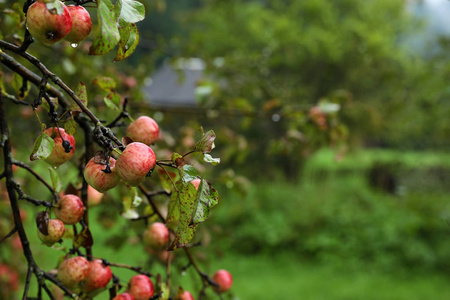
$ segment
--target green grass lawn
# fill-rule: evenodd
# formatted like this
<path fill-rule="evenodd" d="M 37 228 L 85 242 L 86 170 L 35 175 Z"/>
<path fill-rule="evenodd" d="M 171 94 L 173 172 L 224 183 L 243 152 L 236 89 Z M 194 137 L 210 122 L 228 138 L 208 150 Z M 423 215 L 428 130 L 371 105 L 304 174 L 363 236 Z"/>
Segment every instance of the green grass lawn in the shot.
<path fill-rule="evenodd" d="M 213 264 L 219 266 L 227 266 L 234 275 L 233 293 L 236 299 L 340 299 L 344 300 L 357 299 L 393 299 L 397 300 L 406 299 L 410 300 L 417 299 L 450 299 L 450 291 L 448 287 L 449 277 L 432 274 L 411 273 L 407 274 L 396 274 L 365 270 L 349 271 L 344 272 L 337 268 L 321 265 L 303 263 L 295 258 L 282 255 L 278 256 L 262 256 L 242 257 L 231 255 Z"/>

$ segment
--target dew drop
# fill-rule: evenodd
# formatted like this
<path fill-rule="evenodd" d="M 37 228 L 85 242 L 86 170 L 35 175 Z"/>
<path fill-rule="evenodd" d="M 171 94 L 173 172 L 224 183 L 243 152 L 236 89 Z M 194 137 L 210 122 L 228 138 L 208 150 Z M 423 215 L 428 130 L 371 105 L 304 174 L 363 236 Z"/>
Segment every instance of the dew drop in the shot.
<path fill-rule="evenodd" d="M 74 48 L 78 47 L 78 44 L 77 43 L 73 43 L 72 42 L 71 47 Z"/>
<path fill-rule="evenodd" d="M 184 272 L 183 270 L 181 273 L 182 276 L 185 276 L 186 274 L 185 270 Z"/>

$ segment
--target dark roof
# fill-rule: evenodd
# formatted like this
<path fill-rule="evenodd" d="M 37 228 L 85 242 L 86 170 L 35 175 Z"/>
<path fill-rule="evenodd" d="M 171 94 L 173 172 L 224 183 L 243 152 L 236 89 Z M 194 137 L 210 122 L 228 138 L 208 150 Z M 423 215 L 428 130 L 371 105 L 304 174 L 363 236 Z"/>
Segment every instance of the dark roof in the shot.
<path fill-rule="evenodd" d="M 144 91 L 151 104 L 158 106 L 196 106 L 195 90 L 198 82 L 203 77 L 204 63 L 201 59 L 195 58 L 178 60 L 176 63 L 170 64 L 166 63 L 153 74 L 149 83 L 144 86 Z"/>

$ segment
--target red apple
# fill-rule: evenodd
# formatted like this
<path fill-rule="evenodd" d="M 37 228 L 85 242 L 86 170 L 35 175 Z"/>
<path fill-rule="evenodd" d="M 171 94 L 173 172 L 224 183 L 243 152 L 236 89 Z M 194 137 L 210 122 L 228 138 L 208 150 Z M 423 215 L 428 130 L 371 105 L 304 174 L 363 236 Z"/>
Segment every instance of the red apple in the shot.
<path fill-rule="evenodd" d="M 90 269 L 90 264 L 88 260 L 80 256 L 70 258 L 66 259 L 60 264 L 58 268 L 57 277 L 62 283 L 68 287 L 75 287 L 81 282 L 87 279 L 89 275 Z"/>
<path fill-rule="evenodd" d="M 135 300 L 133 296 L 128 293 L 123 293 L 121 294 L 120 294 L 113 298 L 113 300 Z"/>
<path fill-rule="evenodd" d="M 86 38 L 89 34 L 92 28 L 92 23 L 91 18 L 87 10 L 82 6 L 69 5 L 67 7 L 70 12 L 72 18 L 73 24 L 72 28 L 69 34 L 64 38 L 68 41 L 72 43 L 78 43 Z"/>
<path fill-rule="evenodd" d="M 151 248 L 149 249 L 159 250 L 165 247 L 168 241 L 169 237 L 169 231 L 165 224 L 158 222 L 153 222 L 144 232 L 143 237 L 143 241 L 145 246 Z"/>
<path fill-rule="evenodd" d="M 61 220 L 57 219 L 50 219 L 48 223 L 48 235 L 45 235 L 38 230 L 38 236 L 41 241 L 48 246 L 51 246 L 57 242 L 60 241 L 63 236 L 65 232 L 65 226 L 63 222 Z"/>
<path fill-rule="evenodd" d="M 151 297 L 152 297 L 154 293 L 154 289 L 153 284 L 149 277 L 148 277 L 144 275 L 134 275 L 130 280 L 128 284 L 128 287 L 127 292 L 134 297 L 135 300 L 147 300 Z"/>
<path fill-rule="evenodd" d="M 156 158 L 154 153 L 152 149 L 148 146 L 142 143 L 138 142 L 135 142 L 128 144 L 123 152 L 119 157 L 116 162 L 115 167 L 115 171 L 117 175 L 122 178 L 125 182 L 131 186 L 137 186 L 145 180 L 147 174 L 155 167 L 156 163 Z"/>
<path fill-rule="evenodd" d="M 141 116 L 129 125 L 125 134 L 130 137 L 134 141 L 143 143 L 149 146 L 155 142 L 158 138 L 159 134 L 159 127 L 157 123 L 151 118 L 147 116 Z"/>
<path fill-rule="evenodd" d="M 198 188 L 201 182 L 201 179 L 197 178 L 198 179 L 195 179 L 189 182 L 194 185 L 195 189 L 198 190 Z"/>
<path fill-rule="evenodd" d="M 88 206 L 90 207 L 97 206 L 101 201 L 104 195 L 104 194 L 99 192 L 91 186 L 89 184 L 87 189 L 88 199 Z"/>
<path fill-rule="evenodd" d="M 51 154 L 45 160 L 46 162 L 55 167 L 57 167 L 64 163 L 72 157 L 74 153 L 75 147 L 75 140 L 73 136 L 66 133 L 64 129 L 59 128 L 53 127 L 54 128 L 49 128 L 44 132 L 54 140 L 54 148 Z M 63 140 L 69 142 L 72 148 L 68 153 L 63 146 Z M 38 1 L 34 3 L 39 3 Z"/>
<path fill-rule="evenodd" d="M 27 12 L 26 23 L 28 29 L 32 36 L 41 42 L 46 45 L 52 45 L 68 35 L 72 28 L 72 24 L 73 24 L 71 15 L 68 9 L 64 3 L 57 1 L 53 4 L 58 8 L 52 8 L 49 10 L 47 6 L 51 4 L 37 1 L 30 5 Z M 60 14 L 56 11 L 60 9 Z"/>
<path fill-rule="evenodd" d="M 191 293 L 188 291 L 184 291 L 180 293 L 175 297 L 175 300 L 195 300 Z"/>
<path fill-rule="evenodd" d="M 57 218 L 64 222 L 64 224 L 71 225 L 75 224 L 79 222 L 83 216 L 84 212 L 84 208 L 83 204 L 81 200 L 77 195 L 67 194 L 62 197 L 58 202 L 55 207 L 55 213 Z"/>
<path fill-rule="evenodd" d="M 212 279 L 217 283 L 219 287 L 219 291 L 222 292 L 228 291 L 231 287 L 233 282 L 233 280 L 231 275 L 227 270 L 221 269 L 217 271 L 216 271 L 213 276 Z"/>
<path fill-rule="evenodd" d="M 120 181 L 120 178 L 116 176 L 115 171 L 116 160 L 114 158 L 110 157 L 109 161 L 110 165 L 111 173 L 106 173 L 102 171 L 106 169 L 106 165 L 98 164 L 94 163 L 94 158 L 91 158 L 85 167 L 84 172 L 84 177 L 87 183 L 99 192 L 103 193 L 104 192 L 117 186 Z"/>
<path fill-rule="evenodd" d="M 90 262 L 90 268 L 89 275 L 86 280 L 84 284 L 84 291 L 87 292 L 101 288 L 106 287 L 112 277 L 112 273 L 110 267 L 103 265 L 102 260 L 94 260 Z"/>

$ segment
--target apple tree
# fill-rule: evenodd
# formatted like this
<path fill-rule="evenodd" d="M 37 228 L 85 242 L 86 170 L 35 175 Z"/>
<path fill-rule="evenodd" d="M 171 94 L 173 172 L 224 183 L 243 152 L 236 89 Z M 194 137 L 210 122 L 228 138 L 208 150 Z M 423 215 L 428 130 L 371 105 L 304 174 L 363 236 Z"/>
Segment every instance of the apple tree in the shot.
<path fill-rule="evenodd" d="M 152 118 L 145 115 L 135 119 L 127 109 L 134 99 L 120 94 L 115 79 L 104 75 L 108 67 L 94 68 L 89 64 L 98 56 L 113 55 L 115 61 L 121 61 L 132 55 L 139 42 L 139 31 L 136 24 L 145 18 L 145 7 L 141 2 L 134 0 L 78 0 L 63 2 L 56 0 L 25 0 L 2 3 L 0 42 L 1 81 L 0 86 L 0 147 L 1 151 L 0 190 L 0 246 L 7 245 L 14 249 L 9 263 L 0 260 L 0 299 L 14 299 L 16 294 L 21 294 L 21 299 L 91 299 L 98 297 L 113 299 L 186 299 L 220 297 L 232 287 L 232 276 L 227 270 L 220 270 L 210 276 L 203 270 L 190 249 L 202 243 L 195 242 L 197 228 L 209 217 L 210 211 L 218 202 L 218 192 L 202 175 L 197 166 L 209 164 L 216 165 L 221 161 L 211 155 L 216 137 L 214 131 L 201 131 L 195 145 L 185 153 L 173 153 L 158 146 L 161 136 L 159 124 Z M 91 231 L 96 225 L 89 212 L 93 206 L 101 206 L 104 193 L 111 193 L 113 201 L 119 201 L 121 209 L 113 212 L 130 223 L 139 224 L 139 242 L 142 246 L 142 255 L 152 255 L 161 259 L 166 266 L 166 274 L 155 274 L 144 266 L 112 262 L 96 248 L 96 235 Z M 90 78 L 77 78 L 77 84 L 67 77 L 59 63 L 70 50 L 76 47 L 87 50 L 83 59 L 72 63 L 97 74 L 92 83 L 86 83 Z M 189 291 L 171 280 L 171 265 L 174 254 L 185 256 L 189 264 L 183 269 L 193 268 L 199 283 L 199 289 Z M 52 257 L 54 268 L 50 270 L 42 268 L 37 254 L 41 247 L 52 247 L 59 255 Z M 22 277 L 15 268 L 19 251 L 27 263 Z M 122 267 L 137 273 L 129 278 L 119 277 L 116 271 Z M 97 88 L 97 96 L 92 96 L 93 85 Z M 154 198 L 162 196 L 166 200 L 157 202 Z M 26 153 L 25 159 L 18 159 L 22 153 Z M 118 205 L 109 205 L 108 209 L 115 209 Z M 35 222 L 24 222 L 31 217 Z M 1 255 L 6 247 L 0 247 Z"/>

